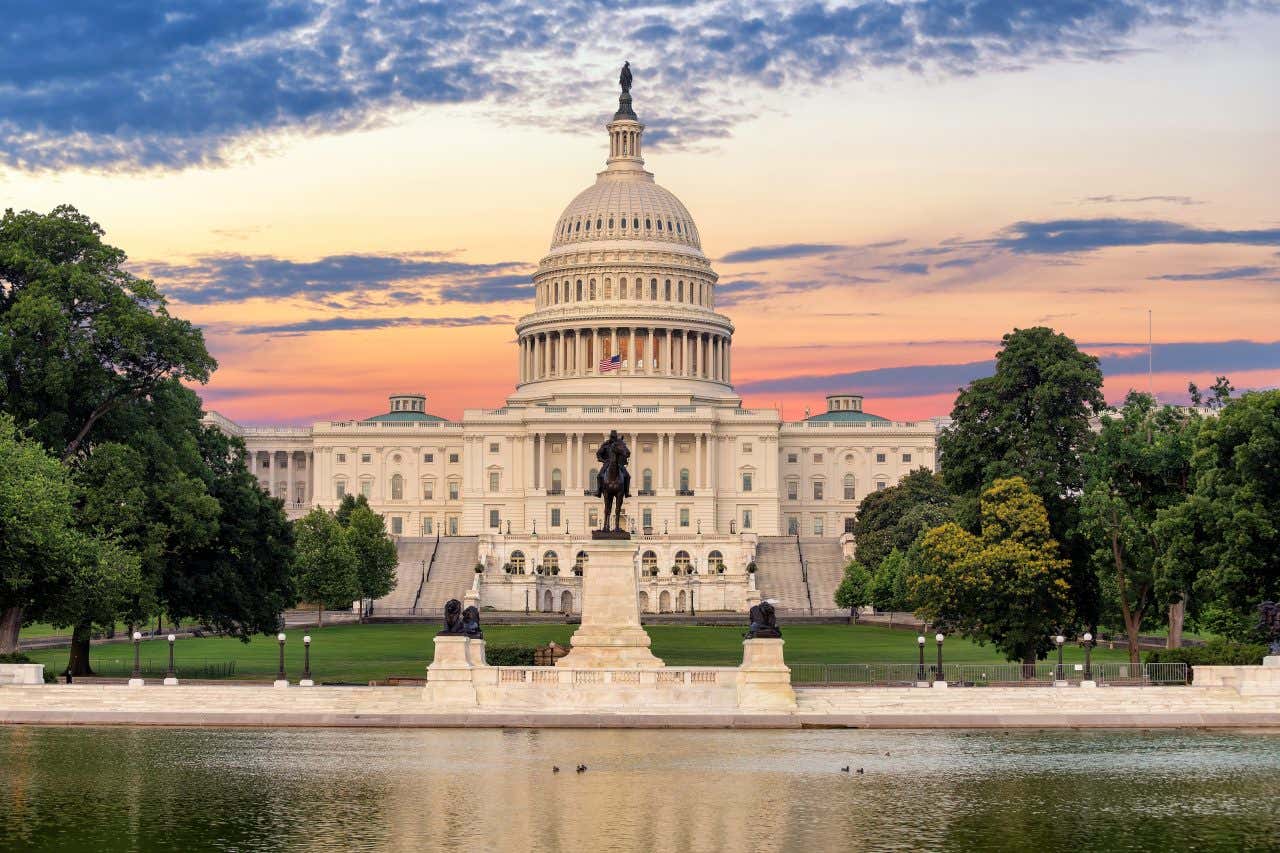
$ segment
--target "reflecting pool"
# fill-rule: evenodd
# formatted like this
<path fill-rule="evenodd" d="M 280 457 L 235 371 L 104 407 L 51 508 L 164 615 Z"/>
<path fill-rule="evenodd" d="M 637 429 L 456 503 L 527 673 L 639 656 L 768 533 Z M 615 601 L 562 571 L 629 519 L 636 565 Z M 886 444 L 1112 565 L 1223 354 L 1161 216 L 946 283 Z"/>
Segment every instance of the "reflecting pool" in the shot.
<path fill-rule="evenodd" d="M 307 850 L 774 851 L 900 850 L 993 851 L 1280 850 L 1280 735 L 1203 732 L 1052 732 L 678 731 L 56 728 L 0 727 L 0 850 Z"/>

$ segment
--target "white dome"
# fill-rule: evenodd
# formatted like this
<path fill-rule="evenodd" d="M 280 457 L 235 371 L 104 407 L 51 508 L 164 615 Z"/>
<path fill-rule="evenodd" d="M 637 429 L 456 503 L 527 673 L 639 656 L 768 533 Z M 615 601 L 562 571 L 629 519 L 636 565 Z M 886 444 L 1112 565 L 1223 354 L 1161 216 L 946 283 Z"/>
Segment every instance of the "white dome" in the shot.
<path fill-rule="evenodd" d="M 653 242 L 674 242 L 701 250 L 697 229 L 689 212 L 674 194 L 655 183 L 647 173 L 605 171 L 599 175 L 596 183 L 578 194 L 557 220 L 551 243 L 552 249 L 568 244 L 592 240 L 619 240 L 632 239 Z"/>

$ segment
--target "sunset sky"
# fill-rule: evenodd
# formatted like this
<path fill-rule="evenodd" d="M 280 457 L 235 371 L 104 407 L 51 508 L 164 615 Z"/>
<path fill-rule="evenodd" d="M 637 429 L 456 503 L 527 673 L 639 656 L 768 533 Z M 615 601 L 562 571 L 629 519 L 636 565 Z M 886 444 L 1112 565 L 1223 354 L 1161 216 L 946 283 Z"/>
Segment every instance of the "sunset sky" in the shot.
<path fill-rule="evenodd" d="M 217 0 L 197 2 L 20 2 L 8 5 L 0 39 L 0 207 L 44 211 L 69 202 L 99 222 L 139 274 L 156 279 L 175 313 L 201 324 L 220 368 L 202 393 L 208 407 L 245 423 L 294 423 L 377 414 L 391 392 L 426 392 L 429 410 L 445 416 L 501 404 L 517 378 L 513 321 L 532 309 L 531 275 L 563 207 L 602 170 L 608 147 L 603 125 L 616 107 L 618 65 L 630 59 L 648 169 L 691 210 L 720 278 L 719 306 L 735 323 L 734 381 L 748 406 L 780 406 L 791 420 L 835 390 L 865 394 L 867 411 L 902 419 L 947 414 L 957 387 L 988 372 L 1001 335 L 1018 326 L 1051 325 L 1102 358 L 1109 400 L 1147 385 L 1147 310 L 1154 316 L 1154 391 L 1170 402 L 1225 373 L 1238 388 L 1280 386 L 1280 4 L 1274 2 L 1093 0 L 1034 3 L 935 0 L 902 3 L 594 2 L 447 4 Z"/>

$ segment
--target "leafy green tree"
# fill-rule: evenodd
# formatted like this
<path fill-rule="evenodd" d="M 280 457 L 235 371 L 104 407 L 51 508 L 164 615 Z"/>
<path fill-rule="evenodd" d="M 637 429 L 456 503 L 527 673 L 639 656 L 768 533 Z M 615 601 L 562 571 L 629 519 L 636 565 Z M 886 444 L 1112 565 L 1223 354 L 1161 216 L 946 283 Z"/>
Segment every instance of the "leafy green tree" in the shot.
<path fill-rule="evenodd" d="M 843 577 L 834 594 L 834 600 L 837 607 L 854 609 L 874 604 L 871 591 L 872 574 L 860 563 L 854 560 L 845 568 Z"/>
<path fill-rule="evenodd" d="M 1126 630 L 1131 663 L 1140 662 L 1138 639 L 1144 618 L 1154 609 L 1161 609 L 1181 601 L 1187 589 L 1183 577 L 1164 571 L 1170 564 L 1162 559 L 1168 542 L 1156 535 L 1154 524 L 1159 512 L 1183 502 L 1190 489 L 1192 448 L 1201 420 L 1199 416 L 1184 409 L 1157 405 L 1151 396 L 1131 391 L 1117 417 L 1103 416 L 1097 441 L 1086 459 L 1088 477 L 1081 503 L 1081 530 L 1093 550 L 1094 564 L 1101 577 L 1107 605 L 1117 608 Z"/>
<path fill-rule="evenodd" d="M 878 609 L 888 611 L 912 611 L 914 607 L 909 591 L 908 580 L 913 571 L 911 565 L 911 555 L 916 555 L 917 549 L 914 545 L 908 553 L 895 549 L 881 563 L 872 576 L 870 586 L 871 603 Z"/>
<path fill-rule="evenodd" d="M 6 210 L 0 223 L 0 411 L 8 412 L 51 452 L 68 461 L 87 455 L 88 445 L 104 418 L 135 402 L 148 400 L 167 380 L 205 382 L 216 364 L 206 350 L 201 332 L 188 322 L 169 316 L 165 302 L 152 283 L 125 270 L 126 254 L 102 241 L 103 229 L 72 207 L 60 206 L 47 215 Z M 16 644 L 16 632 L 24 619 L 20 610 L 0 614 L 0 647 Z"/>
<path fill-rule="evenodd" d="M 396 571 L 398 556 L 395 544 L 386 532 L 384 518 L 370 509 L 367 504 L 354 507 L 349 513 L 344 525 L 348 540 L 356 554 L 360 598 L 375 599 L 388 595 L 396 585 Z"/>
<path fill-rule="evenodd" d="M 1032 666 L 1054 646 L 1049 636 L 1073 619 L 1068 561 L 1059 556 L 1058 543 L 1051 537 L 1047 515 L 1042 502 L 1021 478 L 999 479 L 983 493 L 980 506 L 982 535 L 976 536 L 952 521 L 926 533 L 918 547 L 921 565 L 910 580 L 911 594 L 917 604 L 917 615 L 936 624 L 949 626 L 981 642 L 991 642 L 1008 658 Z"/>
<path fill-rule="evenodd" d="M 1188 571 L 1193 577 L 1193 598 L 1219 610 L 1218 625 L 1232 632 L 1232 639 L 1249 639 L 1245 625 L 1257 622 L 1253 612 L 1261 601 L 1280 597 L 1280 451 L 1280 391 L 1248 392 L 1226 404 L 1215 417 L 1207 418 L 1199 429 L 1192 458 L 1193 489 L 1186 501 L 1159 513 L 1154 534 L 1168 544 L 1163 556 L 1168 572 Z"/>
<path fill-rule="evenodd" d="M 336 520 L 344 527 L 348 527 L 351 513 L 358 508 L 371 509 L 367 497 L 363 494 L 353 495 L 347 492 L 343 497 L 335 513 Z"/>
<path fill-rule="evenodd" d="M 295 546 L 294 579 L 297 591 L 301 598 L 316 605 L 318 609 L 318 622 L 322 622 L 324 606 L 348 606 L 360 596 L 358 557 L 345 530 L 331 513 L 318 508 L 294 523 Z"/>
<path fill-rule="evenodd" d="M 853 530 L 856 549 L 855 558 L 866 569 L 875 571 L 894 549 L 907 551 L 923 531 L 938 526 L 951 519 L 952 498 L 941 476 L 923 467 L 909 473 L 893 486 L 867 494 L 859 504 Z"/>
<path fill-rule="evenodd" d="M 945 482 L 956 500 L 957 521 L 972 532 L 978 532 L 981 523 L 980 496 L 999 478 L 1021 477 L 1041 500 L 1047 512 L 1052 535 L 1071 562 L 1070 584 L 1080 620 L 1095 625 L 1101 603 L 1087 547 L 1078 534 L 1078 497 L 1085 484 L 1083 456 L 1093 442 L 1090 420 L 1106 407 L 1101 391 L 1103 379 L 1097 358 L 1081 353 L 1072 339 L 1043 326 L 1016 330 L 1004 336 L 994 375 L 976 380 L 958 393 L 952 414 L 953 423 L 939 438 L 940 465 Z"/>

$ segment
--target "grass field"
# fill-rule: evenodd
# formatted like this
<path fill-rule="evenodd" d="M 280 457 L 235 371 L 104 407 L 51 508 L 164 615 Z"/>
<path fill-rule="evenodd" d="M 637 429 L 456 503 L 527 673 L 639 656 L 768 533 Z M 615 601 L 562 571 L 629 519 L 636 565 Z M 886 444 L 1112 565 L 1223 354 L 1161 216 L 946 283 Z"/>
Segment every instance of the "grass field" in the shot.
<path fill-rule="evenodd" d="M 344 625 L 288 632 L 286 667 L 290 681 L 300 677 L 302 665 L 302 638 L 305 632 L 312 636 L 312 671 L 317 682 L 366 682 L 391 676 L 422 676 L 433 654 L 432 639 L 438 628 L 435 624 L 406 625 Z M 784 625 L 785 653 L 789 663 L 823 663 L 913 662 L 918 654 L 914 632 L 865 625 Z M 741 664 L 743 627 L 647 626 L 654 652 L 671 665 L 736 665 Z M 235 678 L 272 680 L 277 672 L 278 646 L 274 638 L 256 637 L 246 644 L 232 638 L 180 639 L 174 648 L 180 676 L 187 667 L 235 661 Z M 568 625 L 487 626 L 484 633 L 489 645 L 543 645 L 551 641 L 567 645 L 574 626 Z M 94 646 L 90 657 L 100 675 L 127 675 L 132 666 L 132 645 L 127 642 Z M 944 644 L 944 659 L 950 663 L 1000 662 L 1001 656 L 990 646 L 984 647 L 953 637 Z M 155 672 L 162 672 L 167 662 L 167 643 L 162 640 L 141 643 L 141 659 Z M 64 670 L 67 660 L 66 648 L 30 652 L 30 658 L 56 672 Z M 1127 660 L 1124 650 L 1095 649 L 1094 657 L 1098 662 Z M 1065 656 L 1067 661 L 1082 661 L 1082 650 L 1068 645 Z M 937 651 L 931 639 L 926 648 L 926 659 L 932 663 Z"/>

